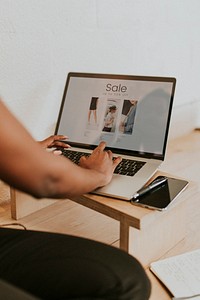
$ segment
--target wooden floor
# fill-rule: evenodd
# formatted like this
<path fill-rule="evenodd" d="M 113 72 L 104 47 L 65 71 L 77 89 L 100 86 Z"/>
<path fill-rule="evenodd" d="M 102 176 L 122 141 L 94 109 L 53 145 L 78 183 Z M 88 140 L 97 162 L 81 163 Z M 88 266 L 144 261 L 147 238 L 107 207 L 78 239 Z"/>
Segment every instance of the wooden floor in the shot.
<path fill-rule="evenodd" d="M 33 214 L 21 219 L 17 222 L 23 224 L 28 229 L 40 230 L 53 232 L 57 232 L 81 236 L 104 242 L 114 246 L 118 247 L 119 243 L 119 222 L 93 211 L 69 200 L 61 200 Z M 199 248 L 200 248 L 200 162 L 200 132 L 195 131 L 188 135 L 172 141 L 169 143 L 165 161 L 162 166 L 161 170 L 176 176 L 182 177 L 192 181 L 198 182 L 199 186 L 199 196 L 193 201 L 189 213 L 189 219 L 187 235 L 184 239 L 166 254 L 165 257 L 182 253 Z M 168 300 L 172 298 L 167 291 L 147 268 L 147 272 L 152 282 L 152 291 L 151 300 Z M 8 201 L 0 206 L 0 224 L 11 223 L 15 223 L 16 221 L 11 218 L 9 201 Z M 177 219 L 177 226 L 179 224 Z"/>

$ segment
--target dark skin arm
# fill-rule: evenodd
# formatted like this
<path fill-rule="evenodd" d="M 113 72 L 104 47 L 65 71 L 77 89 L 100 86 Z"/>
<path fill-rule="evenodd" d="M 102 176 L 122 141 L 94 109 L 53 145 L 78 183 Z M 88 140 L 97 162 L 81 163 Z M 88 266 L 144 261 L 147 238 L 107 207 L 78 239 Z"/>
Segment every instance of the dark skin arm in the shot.
<path fill-rule="evenodd" d="M 0 179 L 13 187 L 39 198 L 65 198 L 80 195 L 91 191 L 98 187 L 108 184 L 112 178 L 114 170 L 121 160 L 120 156 L 113 161 L 111 151 L 104 151 L 106 144 L 102 141 L 89 158 L 83 157 L 80 161 L 80 166 L 76 165 L 69 160 L 61 156 L 57 156 L 44 150 L 43 147 L 55 146 L 55 140 L 50 137 L 51 143 L 47 140 L 37 143 L 17 119 L 11 114 L 1 100 L 0 102 L 0 164 Z"/>

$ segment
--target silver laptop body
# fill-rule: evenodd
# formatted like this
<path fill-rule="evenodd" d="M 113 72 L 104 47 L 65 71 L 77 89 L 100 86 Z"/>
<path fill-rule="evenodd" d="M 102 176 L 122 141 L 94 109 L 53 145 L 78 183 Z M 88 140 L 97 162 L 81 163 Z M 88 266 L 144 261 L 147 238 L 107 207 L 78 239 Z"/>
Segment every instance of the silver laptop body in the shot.
<path fill-rule="evenodd" d="M 125 160 L 133 160 L 143 162 L 134 175 L 117 173 L 113 175 L 112 181 L 107 185 L 101 188 L 96 189 L 93 193 L 126 200 L 130 200 L 135 192 L 143 186 L 152 176 L 158 169 L 164 160 L 166 149 L 171 114 L 176 82 L 176 78 L 170 77 L 136 76 L 132 75 L 100 74 L 70 72 L 67 77 L 60 109 L 56 126 L 55 134 L 63 134 L 69 137 L 67 143 L 71 145 L 70 151 L 90 153 L 103 139 L 107 144 L 107 149 L 111 150 L 115 156 L 119 155 Z"/>

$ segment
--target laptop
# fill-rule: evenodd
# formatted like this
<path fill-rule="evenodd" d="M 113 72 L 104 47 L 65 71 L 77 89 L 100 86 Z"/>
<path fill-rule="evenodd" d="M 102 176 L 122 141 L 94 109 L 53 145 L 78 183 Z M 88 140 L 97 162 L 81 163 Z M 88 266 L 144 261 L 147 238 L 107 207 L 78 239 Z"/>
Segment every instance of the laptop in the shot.
<path fill-rule="evenodd" d="M 93 193 L 129 201 L 135 192 L 143 186 L 152 176 L 158 169 L 164 160 L 165 155 L 176 82 L 176 78 L 170 77 L 136 76 L 132 75 L 103 74 L 71 72 L 67 77 L 60 109 L 55 130 L 55 134 L 61 134 L 66 135 L 70 138 L 66 142 L 72 146 L 68 149 L 62 152 L 76 163 L 75 156 L 80 156 L 84 154 L 89 155 L 92 151 L 101 141 L 105 141 L 108 149 L 112 151 L 115 157 L 119 155 L 122 157 L 122 162 L 116 169 L 111 182 L 107 185 L 91 192 Z"/>

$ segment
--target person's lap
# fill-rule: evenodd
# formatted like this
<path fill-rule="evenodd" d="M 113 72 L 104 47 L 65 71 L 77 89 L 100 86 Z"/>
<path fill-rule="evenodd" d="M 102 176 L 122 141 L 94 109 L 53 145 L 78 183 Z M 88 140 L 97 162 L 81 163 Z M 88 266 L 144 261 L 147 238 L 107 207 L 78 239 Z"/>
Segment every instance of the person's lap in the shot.
<path fill-rule="evenodd" d="M 126 299 L 143 300 L 148 299 L 150 291 L 150 283 L 141 265 L 132 257 L 126 253 L 115 248 L 107 245 L 86 239 L 66 235 L 32 231 L 8 229 L 0 229 L 0 278 L 42 299 L 100 299 Z"/>

